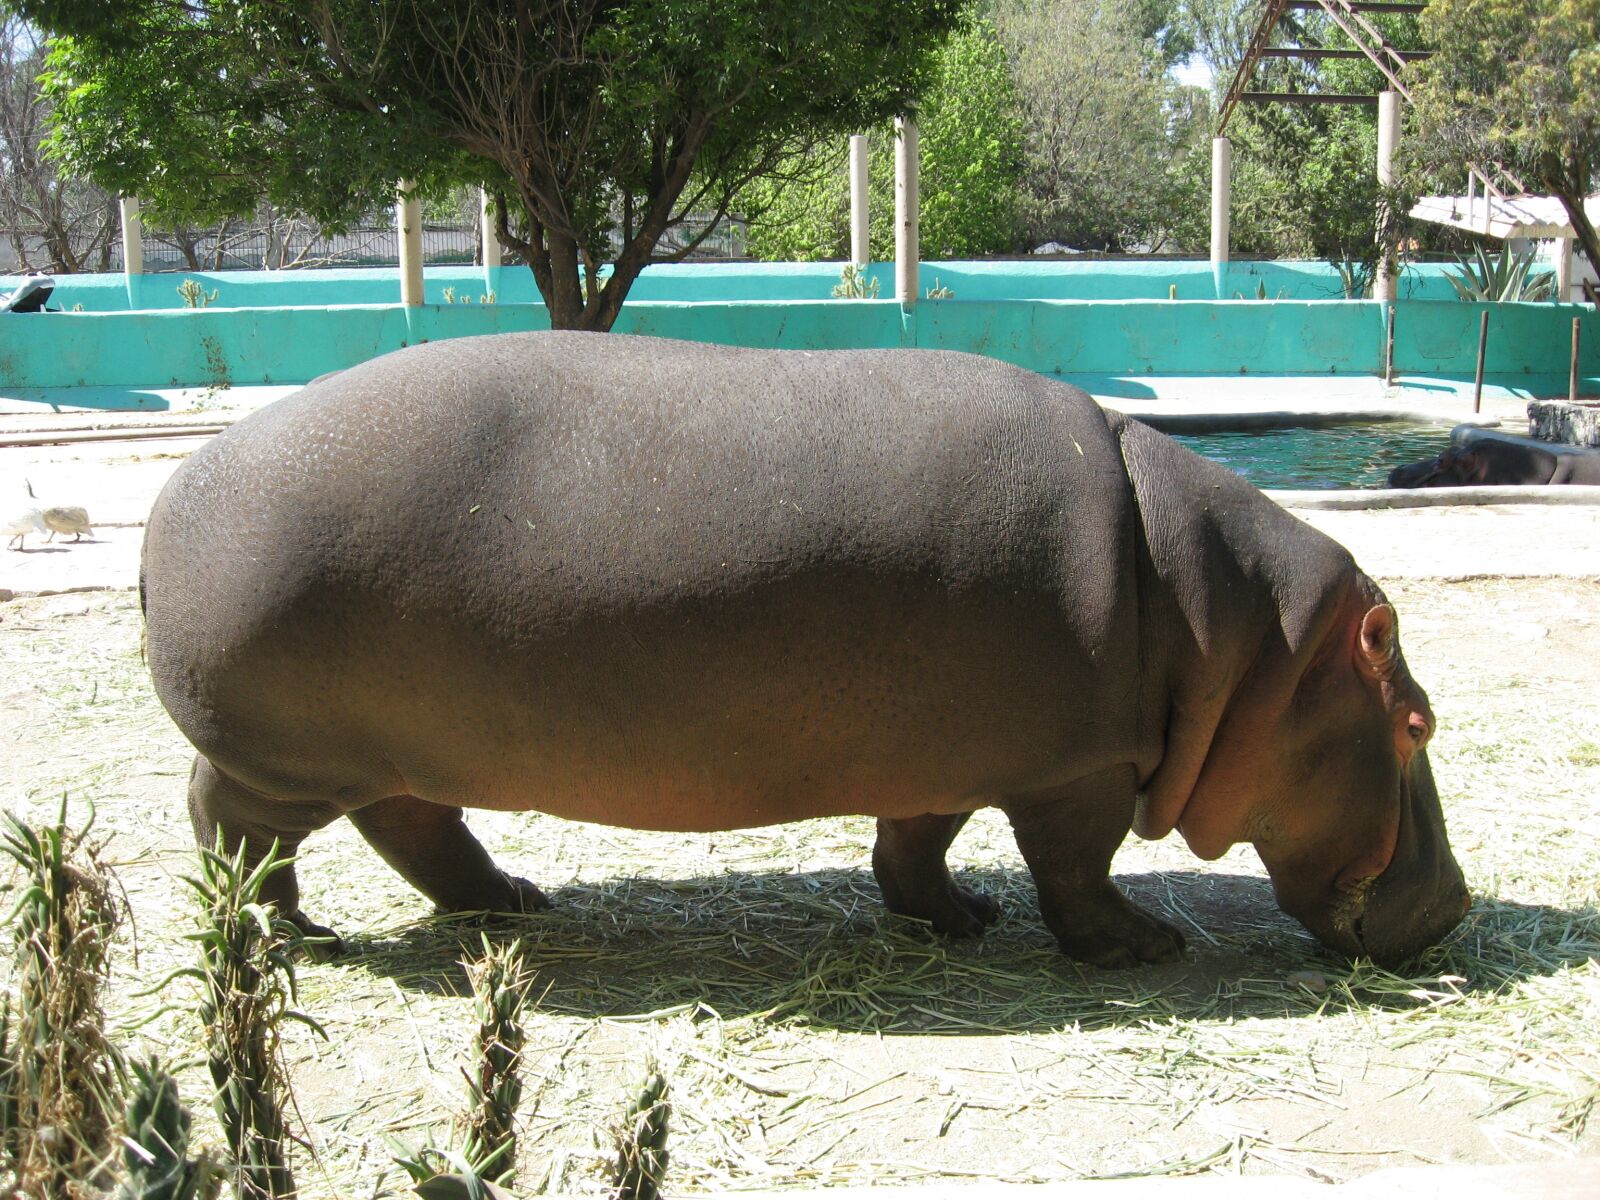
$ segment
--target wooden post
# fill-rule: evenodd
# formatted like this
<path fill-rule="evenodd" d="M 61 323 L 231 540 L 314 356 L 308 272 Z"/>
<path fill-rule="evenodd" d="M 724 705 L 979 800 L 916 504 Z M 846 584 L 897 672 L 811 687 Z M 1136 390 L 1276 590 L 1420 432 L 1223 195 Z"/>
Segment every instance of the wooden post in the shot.
<path fill-rule="evenodd" d="M 486 268 L 499 268 L 502 264 L 502 250 L 495 225 L 492 199 L 486 189 L 480 188 L 480 234 L 482 246 L 482 265 Z"/>
<path fill-rule="evenodd" d="M 1556 303 L 1571 303 L 1572 295 L 1573 238 L 1558 238 L 1555 250 L 1556 280 L 1557 288 Z"/>
<path fill-rule="evenodd" d="M 1580 332 L 1581 326 L 1579 318 L 1574 317 L 1572 321 L 1571 348 L 1569 379 L 1569 403 L 1576 404 L 1578 397 L 1578 384 L 1580 345 Z"/>
<path fill-rule="evenodd" d="M 1231 144 L 1226 137 L 1215 137 L 1213 141 L 1210 246 L 1210 258 L 1217 299 L 1224 299 L 1226 266 L 1229 260 Z"/>
<path fill-rule="evenodd" d="M 1487 307 L 1481 311 L 1480 330 L 1476 364 L 1473 413 L 1478 414 L 1481 410 L 1481 398 L 1484 374 L 1486 351 L 1486 343 L 1489 314 Z"/>
<path fill-rule="evenodd" d="M 915 121 L 909 117 L 897 117 L 895 121 L 896 137 L 895 229 L 896 233 L 896 296 L 903 309 L 911 309 L 916 303 L 919 287 L 919 165 L 918 133 Z"/>
<path fill-rule="evenodd" d="M 868 148 L 866 135 L 852 135 L 849 140 L 849 183 L 851 214 L 851 261 L 859 267 L 870 262 L 870 246 Z"/>
<path fill-rule="evenodd" d="M 416 199 L 413 182 L 401 181 L 398 186 L 398 197 L 396 207 L 396 222 L 399 235 L 399 260 L 401 291 L 401 303 L 406 306 L 419 306 L 423 304 L 423 277 L 420 200 Z"/>

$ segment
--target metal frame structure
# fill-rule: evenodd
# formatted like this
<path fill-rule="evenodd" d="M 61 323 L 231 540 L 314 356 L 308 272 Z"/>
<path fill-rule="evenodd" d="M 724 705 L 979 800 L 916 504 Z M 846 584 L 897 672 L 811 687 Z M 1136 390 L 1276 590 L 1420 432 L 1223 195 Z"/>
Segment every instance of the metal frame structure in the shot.
<path fill-rule="evenodd" d="M 1427 57 L 1430 51 L 1398 50 L 1363 13 L 1418 14 L 1426 8 L 1426 3 L 1391 0 L 1269 0 L 1220 108 L 1216 136 L 1223 136 L 1238 102 L 1265 102 L 1311 104 L 1378 104 L 1378 96 L 1363 94 L 1255 92 L 1246 89 L 1261 59 L 1272 58 L 1332 59 L 1367 58 L 1381 71 L 1391 87 L 1409 102 L 1411 95 L 1401 79 L 1406 63 Z M 1321 9 L 1353 43 L 1353 48 L 1301 47 L 1274 47 L 1269 45 L 1287 11 Z"/>

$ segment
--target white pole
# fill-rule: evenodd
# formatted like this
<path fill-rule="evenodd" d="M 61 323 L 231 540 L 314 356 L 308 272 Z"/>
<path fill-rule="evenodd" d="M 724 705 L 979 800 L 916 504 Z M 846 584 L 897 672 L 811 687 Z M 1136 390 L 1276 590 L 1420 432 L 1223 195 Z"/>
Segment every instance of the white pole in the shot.
<path fill-rule="evenodd" d="M 142 247 L 142 230 L 139 199 L 133 196 L 119 197 L 119 210 L 123 242 L 124 276 L 141 275 L 144 271 L 144 259 Z"/>
<path fill-rule="evenodd" d="M 1215 137 L 1212 143 L 1212 189 L 1210 257 L 1217 299 L 1225 298 L 1224 290 L 1226 267 L 1229 260 L 1231 167 L 1231 145 L 1227 137 Z"/>
<path fill-rule="evenodd" d="M 1557 283 L 1556 298 L 1559 303 L 1570 303 L 1572 296 L 1573 256 L 1574 238 L 1563 237 L 1556 240 L 1555 254 L 1556 278 Z"/>
<path fill-rule="evenodd" d="M 495 225 L 492 200 L 486 189 L 480 188 L 480 222 L 483 257 L 483 266 L 487 268 L 496 268 L 502 266 L 502 251 Z"/>
<path fill-rule="evenodd" d="M 895 122 L 896 136 L 895 228 L 896 232 L 896 296 L 903 308 L 910 309 L 916 304 L 919 287 L 919 160 L 917 127 L 913 119 L 897 117 Z"/>
<path fill-rule="evenodd" d="M 1393 160 L 1400 133 L 1399 93 L 1392 89 L 1380 92 L 1378 105 L 1377 152 L 1376 175 L 1380 187 L 1392 186 L 1394 178 Z M 1373 292 L 1374 299 L 1391 303 L 1398 298 L 1398 277 L 1395 246 L 1387 241 L 1380 246 Z M 1380 209 L 1384 203 L 1380 198 Z"/>
<path fill-rule="evenodd" d="M 866 135 L 852 135 L 849 140 L 849 178 L 851 213 L 851 261 L 859 266 L 870 262 L 868 190 L 868 148 Z"/>
<path fill-rule="evenodd" d="M 398 185 L 398 198 L 396 206 L 396 221 L 399 234 L 399 253 L 401 292 L 401 304 L 408 306 L 420 306 L 423 302 L 423 284 L 420 200 L 415 196 L 414 183 L 402 180 Z"/>

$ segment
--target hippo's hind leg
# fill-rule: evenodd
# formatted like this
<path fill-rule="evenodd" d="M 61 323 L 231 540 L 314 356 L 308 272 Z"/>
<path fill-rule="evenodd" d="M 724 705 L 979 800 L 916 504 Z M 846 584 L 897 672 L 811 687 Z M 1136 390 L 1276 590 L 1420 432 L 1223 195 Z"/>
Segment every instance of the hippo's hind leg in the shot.
<path fill-rule="evenodd" d="M 249 788 L 219 770 L 205 756 L 197 754 L 191 772 L 188 803 L 195 839 L 200 846 L 232 855 L 244 847 L 246 869 L 254 868 L 276 841 L 280 858 L 292 857 L 307 834 L 329 824 L 341 814 L 333 804 L 284 801 Z M 262 883 L 261 900 L 277 904 L 278 912 L 309 936 L 334 938 L 332 931 L 309 921 L 300 910 L 298 882 L 293 862 L 277 870 Z M 223 843 L 218 846 L 217 835 L 220 828 Z"/>
<path fill-rule="evenodd" d="M 482 911 L 505 913 L 529 912 L 549 908 L 549 901 L 533 883 L 501 872 L 465 823 L 461 808 L 432 803 L 411 795 L 395 795 L 349 813 L 351 821 L 386 862 L 443 912 Z"/>
<path fill-rule="evenodd" d="M 946 851 L 971 813 L 927 814 L 910 818 L 879 818 L 871 865 L 889 911 L 930 921 L 938 932 L 957 936 L 975 936 L 999 917 L 999 906 L 992 898 L 957 885 L 951 876 L 945 861 Z"/>
<path fill-rule="evenodd" d="M 1019 848 L 1036 883 L 1043 917 L 1065 955 L 1103 967 L 1121 967 L 1179 959 L 1185 946 L 1180 930 L 1131 903 L 1108 878 L 1112 857 L 1132 826 L 1136 786 L 1136 771 L 1130 763 L 1037 795 L 1010 797 L 1001 806 L 1011 821 Z"/>

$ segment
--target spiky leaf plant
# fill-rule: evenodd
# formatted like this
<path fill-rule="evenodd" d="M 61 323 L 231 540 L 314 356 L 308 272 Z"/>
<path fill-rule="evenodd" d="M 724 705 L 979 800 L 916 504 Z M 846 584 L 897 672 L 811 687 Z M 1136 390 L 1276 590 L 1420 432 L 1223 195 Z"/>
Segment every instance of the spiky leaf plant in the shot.
<path fill-rule="evenodd" d="M 652 1066 L 639 1092 L 631 1102 L 617 1139 L 618 1153 L 613 1200 L 656 1200 L 669 1163 L 667 1144 L 670 1107 L 666 1077 L 660 1070 Z"/>
<path fill-rule="evenodd" d="M 1475 246 L 1472 259 L 1459 255 L 1460 273 L 1445 275 L 1461 300 L 1471 302 L 1534 302 L 1555 299 L 1555 279 L 1552 273 L 1531 274 L 1535 261 L 1535 251 L 1532 247 L 1514 255 L 1508 242 L 1493 259 L 1479 246 Z"/>
<path fill-rule="evenodd" d="M 536 975 L 526 965 L 524 946 L 520 938 L 504 946 L 492 944 L 486 935 L 482 939 L 482 956 L 464 964 L 473 990 L 474 1011 L 478 1024 L 474 1048 L 475 1060 L 468 1077 L 469 1103 L 463 1138 L 463 1155 L 487 1180 L 504 1184 L 514 1172 L 516 1152 L 515 1116 L 522 1095 L 521 1056 L 525 1041 L 522 1019 Z"/>
<path fill-rule="evenodd" d="M 215 1105 L 234 1163 L 234 1189 L 241 1200 L 273 1200 L 295 1194 L 284 1102 L 290 1091 L 280 1051 L 280 1030 L 286 1021 L 299 1021 L 325 1037 L 318 1023 L 289 1007 L 296 997 L 293 956 L 302 937 L 297 928 L 260 899 L 265 880 L 288 864 L 275 843 L 251 870 L 243 844 L 232 858 L 202 847 L 200 877 L 187 879 L 202 905 L 201 929 L 189 936 L 199 944 L 199 966 L 180 973 L 199 979 L 203 989 L 197 1012 L 205 1031 L 207 1063 L 215 1089 Z"/>
<path fill-rule="evenodd" d="M 20 877 L 8 922 L 17 959 L 0 1042 L 0 1140 L 12 1188 L 24 1196 L 74 1197 L 92 1195 L 104 1175 L 119 1108 L 120 1058 L 106 1036 L 101 994 L 108 976 L 110 943 L 121 916 L 121 904 L 89 838 L 94 814 L 80 833 L 67 829 L 65 798 L 56 823 L 33 829 L 8 812 L 0 826 L 0 849 L 15 862 Z"/>
<path fill-rule="evenodd" d="M 188 1156 L 192 1117 L 181 1102 L 176 1082 L 155 1059 L 130 1064 L 123 1135 L 122 1179 L 111 1200 L 213 1200 L 220 1188 L 223 1174 L 204 1151 L 194 1160 Z"/>

